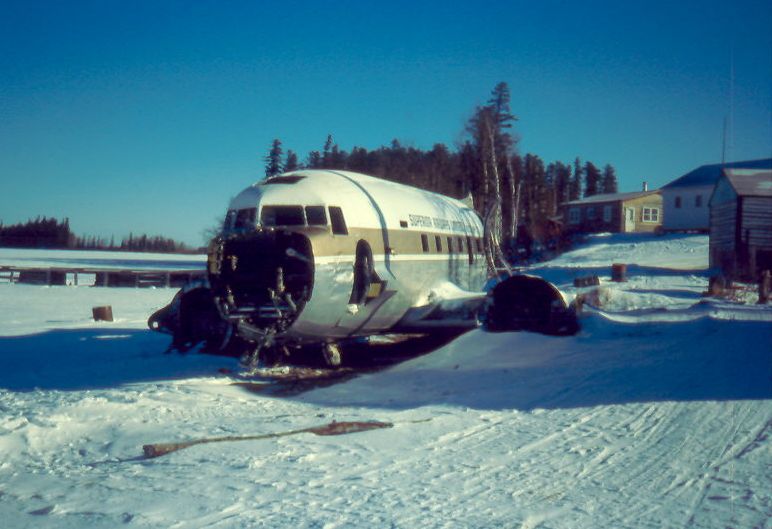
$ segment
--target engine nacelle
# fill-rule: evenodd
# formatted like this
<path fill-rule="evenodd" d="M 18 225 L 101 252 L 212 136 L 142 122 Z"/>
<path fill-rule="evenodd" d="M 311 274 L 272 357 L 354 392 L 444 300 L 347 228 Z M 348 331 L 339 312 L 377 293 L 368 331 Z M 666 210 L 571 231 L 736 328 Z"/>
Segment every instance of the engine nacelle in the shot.
<path fill-rule="evenodd" d="M 572 335 L 580 330 L 575 310 L 567 304 L 563 295 L 554 285 L 539 277 L 527 275 L 515 275 L 506 278 L 496 284 L 490 292 L 482 319 L 487 330 L 497 332 L 524 330 L 553 335 Z"/>

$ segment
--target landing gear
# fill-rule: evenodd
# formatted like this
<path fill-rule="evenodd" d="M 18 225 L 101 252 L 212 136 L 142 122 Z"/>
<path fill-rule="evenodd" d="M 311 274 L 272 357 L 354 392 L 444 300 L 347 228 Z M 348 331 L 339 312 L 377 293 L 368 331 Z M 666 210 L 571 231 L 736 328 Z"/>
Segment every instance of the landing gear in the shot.
<path fill-rule="evenodd" d="M 337 344 L 333 343 L 326 343 L 323 349 L 323 356 L 324 360 L 328 367 L 340 367 L 342 359 L 341 356 L 341 352 Z"/>

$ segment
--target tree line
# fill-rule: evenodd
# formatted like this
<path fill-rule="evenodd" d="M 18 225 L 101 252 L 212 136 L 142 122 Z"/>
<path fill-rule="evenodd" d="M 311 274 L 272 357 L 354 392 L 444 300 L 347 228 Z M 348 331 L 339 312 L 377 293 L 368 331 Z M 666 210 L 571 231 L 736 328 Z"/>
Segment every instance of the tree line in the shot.
<path fill-rule="evenodd" d="M 499 224 L 496 228 L 506 246 L 518 240 L 537 240 L 545 244 L 559 232 L 559 208 L 562 203 L 599 194 L 619 192 L 616 171 L 610 163 L 600 166 L 591 161 L 583 161 L 578 157 L 569 162 L 559 161 L 545 162 L 538 154 L 529 153 L 522 155 L 517 152 L 518 136 L 512 132 L 517 118 L 511 111 L 511 97 L 507 83 L 500 82 L 492 91 L 487 103 L 477 107 L 466 123 L 462 142 L 453 149 L 437 142 L 429 151 L 402 145 L 396 138 L 390 145 L 371 150 L 356 146 L 349 152 L 340 148 L 335 142 L 332 135 L 328 135 L 322 149 L 309 152 L 302 163 L 294 150 L 284 151 L 281 139 L 274 139 L 264 159 L 266 176 L 302 169 L 339 169 L 359 172 L 459 198 L 471 195 L 477 212 L 484 218 L 494 211 Z"/>
<path fill-rule="evenodd" d="M 0 221 L 0 247 L 62 249 L 79 249 L 171 253 L 192 251 L 185 244 L 163 236 L 151 236 L 144 234 L 136 236 L 132 234 L 116 243 L 114 237 L 108 239 L 104 237 L 88 235 L 78 236 L 71 231 L 68 217 L 61 221 L 57 219 L 39 216 L 26 222 L 5 226 Z"/>

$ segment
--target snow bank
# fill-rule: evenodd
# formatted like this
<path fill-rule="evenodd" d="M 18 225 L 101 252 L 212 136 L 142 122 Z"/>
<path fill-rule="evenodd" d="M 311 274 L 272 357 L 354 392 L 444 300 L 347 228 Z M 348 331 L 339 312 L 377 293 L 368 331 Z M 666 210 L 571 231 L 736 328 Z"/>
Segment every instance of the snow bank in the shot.
<path fill-rule="evenodd" d="M 708 235 L 698 235 L 672 234 L 666 235 L 644 234 L 594 234 L 587 236 L 586 240 L 575 249 L 565 253 L 548 263 L 549 267 L 610 267 L 612 263 L 618 262 L 643 266 L 662 267 L 685 270 L 689 269 L 698 270 L 706 269 L 708 265 Z"/>

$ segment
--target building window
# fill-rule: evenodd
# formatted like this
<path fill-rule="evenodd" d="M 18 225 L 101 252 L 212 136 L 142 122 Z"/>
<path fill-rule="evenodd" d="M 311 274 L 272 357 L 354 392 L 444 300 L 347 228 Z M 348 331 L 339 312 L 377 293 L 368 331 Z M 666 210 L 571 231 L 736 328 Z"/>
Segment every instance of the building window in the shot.
<path fill-rule="evenodd" d="M 569 223 L 572 224 L 576 224 L 580 223 L 581 217 L 579 208 L 570 208 L 569 211 Z"/>
<path fill-rule="evenodd" d="M 329 209 L 329 213 L 332 229 L 333 234 L 344 235 L 348 235 L 348 231 L 341 207 L 331 206 L 327 209 Z"/>
<path fill-rule="evenodd" d="M 702 207 L 702 195 L 696 195 L 695 198 L 695 207 Z"/>
<path fill-rule="evenodd" d="M 442 241 L 440 236 L 435 236 L 435 244 L 436 250 L 438 253 L 442 252 Z"/>
<path fill-rule="evenodd" d="M 675 199 L 675 203 L 674 201 L 675 208 L 681 208 L 681 198 L 680 196 L 676 196 Z"/>
<path fill-rule="evenodd" d="M 611 222 L 612 216 L 612 206 L 610 205 L 605 205 L 603 209 L 603 219 L 605 223 Z"/>
<path fill-rule="evenodd" d="M 643 222 L 659 222 L 659 208 L 653 208 L 643 207 Z"/>
<path fill-rule="evenodd" d="M 427 234 L 421 234 L 421 243 L 422 249 L 424 253 L 428 253 L 429 251 L 429 245 L 428 238 Z"/>
<path fill-rule="evenodd" d="M 588 207 L 587 210 L 587 219 L 590 220 L 594 220 L 596 217 L 596 208 L 594 207 Z"/>

